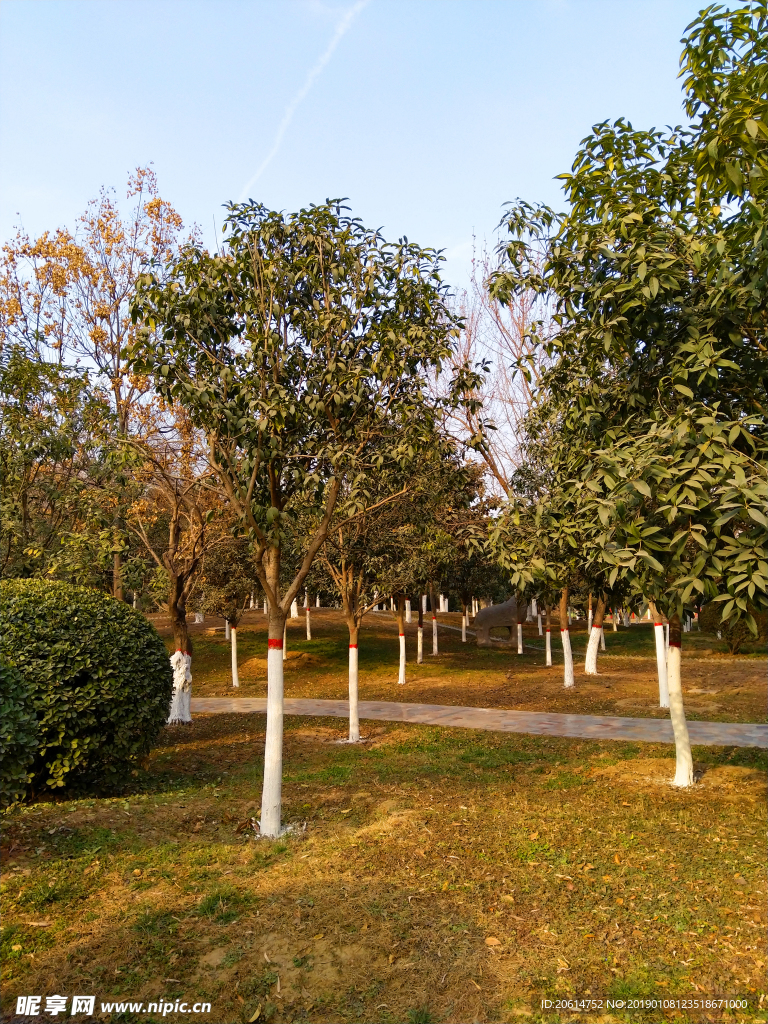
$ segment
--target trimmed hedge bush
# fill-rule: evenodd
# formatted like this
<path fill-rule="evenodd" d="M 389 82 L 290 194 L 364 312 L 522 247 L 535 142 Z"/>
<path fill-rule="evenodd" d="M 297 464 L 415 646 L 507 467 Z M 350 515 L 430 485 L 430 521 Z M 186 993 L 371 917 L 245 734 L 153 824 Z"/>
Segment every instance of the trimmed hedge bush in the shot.
<path fill-rule="evenodd" d="M 113 785 L 148 752 L 168 716 L 172 689 L 172 672 L 166 647 L 151 624 L 129 606 L 91 588 L 38 580 L 7 580 L 0 583 L 0 658 L 17 668 L 27 681 L 38 724 L 39 744 L 32 767 L 32 789 L 37 792 L 64 786 Z"/>
<path fill-rule="evenodd" d="M 38 744 L 36 718 L 32 706 L 30 689 L 25 679 L 18 670 L 0 661 L 0 808 L 5 808 L 25 795 L 29 779 L 30 769 Z"/>

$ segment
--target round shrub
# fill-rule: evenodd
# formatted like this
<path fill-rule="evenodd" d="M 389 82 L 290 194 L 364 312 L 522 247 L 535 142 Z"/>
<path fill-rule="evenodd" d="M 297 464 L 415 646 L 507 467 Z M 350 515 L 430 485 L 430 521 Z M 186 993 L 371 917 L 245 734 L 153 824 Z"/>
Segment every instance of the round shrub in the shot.
<path fill-rule="evenodd" d="M 172 689 L 172 672 L 166 647 L 152 626 L 140 614 L 123 603 L 90 588 L 40 580 L 8 580 L 0 583 L 0 658 L 18 669 L 26 679 L 38 725 L 38 746 L 32 766 L 32 788 L 35 792 L 69 785 L 114 785 L 149 749 L 168 716 Z"/>
<path fill-rule="evenodd" d="M 38 745 L 36 717 L 32 706 L 30 689 L 25 679 L 18 670 L 0 661 L 0 808 L 5 808 L 25 795 L 30 775 L 30 767 Z"/>

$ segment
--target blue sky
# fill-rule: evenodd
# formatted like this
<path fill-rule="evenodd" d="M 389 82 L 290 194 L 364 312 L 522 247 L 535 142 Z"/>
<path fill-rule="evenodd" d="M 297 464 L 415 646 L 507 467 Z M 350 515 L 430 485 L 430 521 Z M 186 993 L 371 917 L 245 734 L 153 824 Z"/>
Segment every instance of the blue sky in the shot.
<path fill-rule="evenodd" d="M 447 251 L 446 278 L 456 285 L 464 284 L 474 237 L 492 239 L 505 201 L 518 197 L 560 205 L 556 174 L 568 169 L 577 145 L 595 122 L 626 115 L 638 128 L 679 122 L 682 117 L 678 64 L 681 34 L 703 4 L 698 0 L 373 0 L 335 4 L 304 0 L 3 0 L 0 10 L 0 237 L 7 239 L 18 221 L 32 234 L 73 223 L 102 184 L 115 186 L 122 195 L 129 170 L 153 161 L 163 196 L 175 204 L 187 223 L 197 221 L 210 245 L 225 201 L 247 194 L 276 209 L 292 209 L 330 197 L 349 196 L 352 212 L 393 239 L 401 235 Z"/>

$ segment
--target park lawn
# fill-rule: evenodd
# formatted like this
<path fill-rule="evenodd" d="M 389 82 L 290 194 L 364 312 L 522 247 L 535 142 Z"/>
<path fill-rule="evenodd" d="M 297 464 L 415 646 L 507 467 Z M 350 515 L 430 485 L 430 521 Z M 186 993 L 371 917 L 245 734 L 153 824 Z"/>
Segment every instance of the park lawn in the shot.
<path fill-rule="evenodd" d="M 337 743 L 344 725 L 329 719 L 286 718 L 284 816 L 297 830 L 281 841 L 255 839 L 249 820 L 259 812 L 264 716 L 233 714 L 198 716 L 190 727 L 171 727 L 119 797 L 39 802 L 5 814 L 3 904 L 4 1007 L 21 994 L 95 994 L 100 1001 L 203 1000 L 212 1002 L 210 1021 L 419 1022 L 609 1020 L 754 1021 L 766 1000 L 765 752 L 702 747 L 693 751 L 702 780 L 690 793 L 670 789 L 670 747 L 381 724 L 364 729 L 369 742 L 354 747 Z M 574 996 L 592 999 L 743 997 L 747 1010 L 593 1011 L 578 1015 L 541 1008 L 541 1001 Z M 153 1021 L 160 1017 L 124 1013 L 103 1019 Z"/>
<path fill-rule="evenodd" d="M 431 657 L 431 620 L 425 618 L 424 664 L 415 664 L 416 624 L 407 626 L 407 685 L 397 686 L 398 643 L 396 622 L 390 612 L 367 615 L 360 637 L 360 699 L 635 717 L 666 717 L 668 713 L 659 709 L 654 639 L 651 625 L 646 623 L 613 632 L 610 625 L 605 629 L 607 653 L 599 655 L 599 677 L 588 677 L 582 673 L 587 634 L 583 620 L 572 625 L 576 686 L 569 692 L 562 686 L 562 657 L 559 651 L 559 629 L 553 625 L 553 668 L 545 668 L 543 643 L 534 624 L 525 625 L 525 654 L 518 657 L 516 648 L 478 649 L 472 636 L 462 645 L 459 631 L 439 628 L 439 657 Z M 729 656 L 724 642 L 695 631 L 683 635 L 683 685 L 687 717 L 691 719 L 740 722 L 765 721 L 768 684 L 764 644 L 750 644 L 740 656 Z M 304 618 L 288 621 L 285 696 L 342 699 L 347 697 L 348 633 L 340 612 L 329 609 L 312 610 L 312 641 L 306 641 Z M 263 612 L 248 612 L 238 632 L 240 689 L 231 687 L 231 654 L 221 624 L 193 627 L 193 696 L 266 697 L 266 624 Z M 169 627 L 163 616 L 151 617 L 170 645 Z M 441 615 L 439 620 L 460 627 L 460 614 Z"/>

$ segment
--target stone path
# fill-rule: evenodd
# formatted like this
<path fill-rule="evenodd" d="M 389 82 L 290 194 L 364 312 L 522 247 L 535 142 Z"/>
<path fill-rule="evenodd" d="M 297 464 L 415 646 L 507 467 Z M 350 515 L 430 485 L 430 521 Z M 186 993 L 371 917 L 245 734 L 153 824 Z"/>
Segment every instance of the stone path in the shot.
<path fill-rule="evenodd" d="M 462 728 L 582 738 L 672 743 L 674 738 L 670 719 L 651 719 L 514 711 L 500 709 L 370 701 L 359 701 L 359 714 L 361 719 L 395 722 L 406 722 Z M 689 721 L 688 728 L 691 741 L 694 745 L 709 745 L 768 748 L 768 725 L 695 721 Z M 265 714 L 267 698 L 192 698 L 191 711 L 201 713 L 248 713 Z M 284 704 L 285 713 L 289 715 L 348 718 L 348 702 L 341 700 L 286 698 Z"/>

